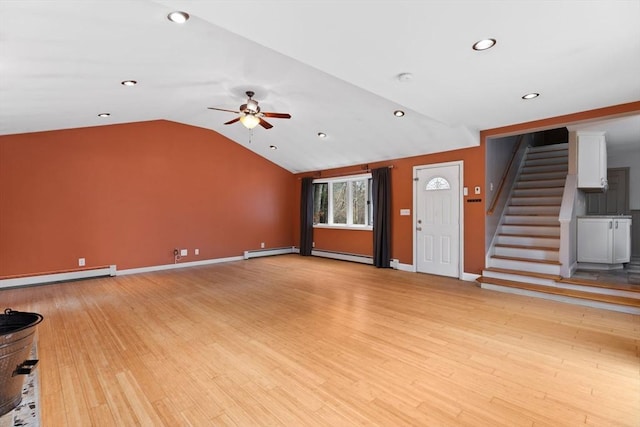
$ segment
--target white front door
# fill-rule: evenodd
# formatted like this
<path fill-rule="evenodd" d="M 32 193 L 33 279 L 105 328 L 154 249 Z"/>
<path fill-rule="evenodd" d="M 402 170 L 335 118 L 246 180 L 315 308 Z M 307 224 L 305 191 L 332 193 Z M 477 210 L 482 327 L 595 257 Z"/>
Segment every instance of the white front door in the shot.
<path fill-rule="evenodd" d="M 415 195 L 416 203 L 415 214 L 416 270 L 419 272 L 452 277 L 459 277 L 460 273 L 461 201 L 460 185 L 461 179 L 461 164 L 453 164 L 428 166 L 415 168 Z"/>

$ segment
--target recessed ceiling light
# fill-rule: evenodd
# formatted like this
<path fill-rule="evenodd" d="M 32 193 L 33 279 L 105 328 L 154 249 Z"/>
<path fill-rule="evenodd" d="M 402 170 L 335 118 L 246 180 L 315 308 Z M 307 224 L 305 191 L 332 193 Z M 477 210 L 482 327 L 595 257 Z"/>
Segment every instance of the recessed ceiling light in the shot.
<path fill-rule="evenodd" d="M 133 80 L 124 80 L 126 81 L 122 81 L 121 84 L 127 86 L 135 86 L 137 83 L 137 81 Z"/>
<path fill-rule="evenodd" d="M 522 99 L 523 99 L 527 100 L 536 98 L 540 96 L 540 94 L 538 93 L 529 93 L 524 95 L 523 94 Z"/>
<path fill-rule="evenodd" d="M 110 113 L 105 113 L 107 112 L 98 114 L 98 117 L 105 118 L 110 116 Z"/>
<path fill-rule="evenodd" d="M 322 132 L 318 132 L 317 135 L 320 138 L 326 138 L 327 136 L 326 134 Z"/>
<path fill-rule="evenodd" d="M 492 38 L 490 38 L 486 39 L 480 40 L 473 44 L 472 48 L 477 51 L 479 51 L 486 50 L 491 48 L 496 44 L 496 40 Z"/>
<path fill-rule="evenodd" d="M 278 147 L 274 145 L 270 145 L 269 148 L 272 150 L 277 150 L 278 148 Z"/>
<path fill-rule="evenodd" d="M 169 20 L 175 23 L 181 24 L 186 22 L 189 18 L 189 14 L 185 12 L 179 11 L 175 11 L 170 13 L 167 17 Z"/>
<path fill-rule="evenodd" d="M 396 110 L 393 112 L 394 116 L 399 117 L 403 117 L 405 114 L 405 112 L 401 110 Z"/>

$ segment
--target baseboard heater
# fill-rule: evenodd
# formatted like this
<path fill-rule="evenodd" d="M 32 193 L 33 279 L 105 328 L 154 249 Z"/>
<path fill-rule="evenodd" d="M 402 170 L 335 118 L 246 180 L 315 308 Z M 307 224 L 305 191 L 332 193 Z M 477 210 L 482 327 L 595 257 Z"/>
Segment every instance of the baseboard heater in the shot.
<path fill-rule="evenodd" d="M 0 279 L 0 288 L 4 288 L 25 286 L 49 283 L 66 281 L 90 278 L 112 276 L 116 276 L 116 265 L 103 266 L 79 269 L 50 272 L 42 273 L 31 275 L 9 276 L 5 278 Z"/>
<path fill-rule="evenodd" d="M 352 254 L 347 253 L 330 251 L 322 250 L 312 250 L 312 255 L 315 256 L 347 261 L 355 262 L 373 265 L 373 259 L 371 256 Z"/>
<path fill-rule="evenodd" d="M 287 254 L 294 253 L 294 247 L 284 247 L 280 248 L 274 248 L 253 250 L 245 251 L 244 254 L 244 259 L 249 259 L 253 258 L 269 256 Z"/>

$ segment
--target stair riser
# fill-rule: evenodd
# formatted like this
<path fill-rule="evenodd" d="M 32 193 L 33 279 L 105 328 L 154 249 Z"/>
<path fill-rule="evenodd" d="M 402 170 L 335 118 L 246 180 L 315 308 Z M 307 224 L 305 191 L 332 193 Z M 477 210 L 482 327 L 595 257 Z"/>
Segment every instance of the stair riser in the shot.
<path fill-rule="evenodd" d="M 520 245 L 537 246 L 541 246 L 548 247 L 559 248 L 560 244 L 560 239 L 548 238 L 539 238 L 527 236 L 498 236 L 495 243 L 502 244 Z"/>
<path fill-rule="evenodd" d="M 515 188 L 529 188 L 550 187 L 557 187 L 559 186 L 564 187 L 565 183 L 565 178 L 560 178 L 556 179 L 536 180 L 530 180 L 518 181 Z"/>
<path fill-rule="evenodd" d="M 531 197 L 512 197 L 510 205 L 535 205 L 539 204 L 552 205 L 556 205 L 560 206 L 562 201 L 562 196 L 535 196 Z"/>
<path fill-rule="evenodd" d="M 526 248 L 526 249 L 507 247 L 501 247 L 499 246 L 494 248 L 495 254 L 497 255 L 511 257 L 524 258 L 537 260 L 558 261 L 558 257 L 559 255 L 558 251 L 546 250 L 532 249 Z"/>
<path fill-rule="evenodd" d="M 640 313 L 640 309 L 626 306 L 588 300 L 544 293 L 520 289 L 505 287 L 488 283 L 481 284 L 481 288 L 502 292 L 520 295 L 540 298 L 572 304 L 609 310 L 638 315 Z"/>
<path fill-rule="evenodd" d="M 548 225 L 546 224 L 554 225 L 558 224 L 558 216 L 545 216 L 541 215 L 521 216 L 519 215 L 517 216 L 505 214 L 503 225 L 512 224 L 527 224 Z"/>
<path fill-rule="evenodd" d="M 564 142 L 566 143 L 561 143 L 545 145 L 541 146 L 529 147 L 528 152 L 532 153 L 555 152 L 563 150 L 568 150 L 568 143 Z"/>
<path fill-rule="evenodd" d="M 563 156 L 557 157 L 553 157 L 539 158 L 533 158 L 527 157 L 527 160 L 525 162 L 525 167 L 543 165 L 554 165 L 558 164 L 567 165 L 568 163 L 568 156 Z"/>
<path fill-rule="evenodd" d="M 517 189 L 519 188 L 514 189 L 513 195 L 517 197 L 520 196 L 561 196 L 563 193 L 564 187 L 554 187 L 552 188 L 537 188 Z"/>
<path fill-rule="evenodd" d="M 551 172 L 564 172 L 565 177 L 568 171 L 568 168 L 566 164 L 562 165 L 563 164 L 555 164 L 551 165 L 527 166 L 522 169 L 521 173 L 528 174 L 534 173 Z"/>
<path fill-rule="evenodd" d="M 557 179 L 566 179 L 567 171 L 561 170 L 562 171 L 550 172 L 546 172 L 522 173 L 519 178 L 519 182 L 523 182 L 531 180 Z"/>
<path fill-rule="evenodd" d="M 552 264 L 533 263 L 529 262 L 500 259 L 491 258 L 489 262 L 489 266 L 499 268 L 515 270 L 520 270 L 530 272 L 547 274 L 560 275 L 560 266 Z"/>
<path fill-rule="evenodd" d="M 640 300 L 640 293 L 615 289 L 602 288 L 598 287 L 587 286 L 577 285 L 566 283 L 557 283 L 553 283 L 555 287 L 563 289 L 568 289 L 605 295 L 611 295 L 632 298 Z"/>
<path fill-rule="evenodd" d="M 553 286 L 557 283 L 554 280 L 529 276 L 525 276 L 514 274 L 490 271 L 491 270 L 483 270 L 482 276 L 489 279 L 494 278 L 511 281 L 518 282 L 535 284 L 549 286 Z"/>
<path fill-rule="evenodd" d="M 568 158 L 568 150 L 556 150 L 554 151 L 531 152 L 530 151 L 527 155 L 527 160 L 538 159 L 548 158 L 553 157 L 560 157 L 565 156 L 563 157 Z"/>
<path fill-rule="evenodd" d="M 529 214 L 533 215 L 538 214 L 553 216 L 558 216 L 560 211 L 560 206 L 544 206 L 516 205 L 512 205 L 507 208 L 507 214 Z"/>
<path fill-rule="evenodd" d="M 560 227 L 545 226 L 533 227 L 535 226 L 517 225 L 502 225 L 500 229 L 500 233 L 511 234 L 520 234 L 535 235 L 556 236 L 560 236 Z"/>

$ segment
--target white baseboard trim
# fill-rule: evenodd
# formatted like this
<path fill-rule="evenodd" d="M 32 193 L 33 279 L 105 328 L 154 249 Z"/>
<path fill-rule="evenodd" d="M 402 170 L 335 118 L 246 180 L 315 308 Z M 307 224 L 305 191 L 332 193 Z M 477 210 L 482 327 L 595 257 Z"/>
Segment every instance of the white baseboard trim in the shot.
<path fill-rule="evenodd" d="M 411 272 L 417 272 L 412 264 L 403 264 L 398 262 L 396 265 L 396 269 L 400 271 Z"/>
<path fill-rule="evenodd" d="M 469 281 L 473 282 L 480 277 L 482 276 L 478 274 L 476 274 L 463 272 L 461 279 L 461 280 L 465 281 Z"/>
<path fill-rule="evenodd" d="M 176 269 L 199 266 L 236 261 L 240 261 L 244 259 L 242 256 L 231 257 L 214 259 L 196 261 L 179 263 L 153 266 L 120 270 L 116 272 L 116 276 L 135 274 L 152 272 Z"/>
<path fill-rule="evenodd" d="M 112 276 L 116 275 L 116 265 L 111 265 L 107 267 L 92 269 L 87 269 L 57 273 L 46 274 L 6 279 L 0 280 L 0 288 L 4 288 L 25 286 L 57 282 L 90 278 Z"/>
<path fill-rule="evenodd" d="M 351 254 L 336 252 L 320 250 L 312 250 L 312 255 L 315 256 L 347 261 L 356 262 L 366 264 L 373 265 L 373 261 L 372 257 L 361 255 Z"/>
<path fill-rule="evenodd" d="M 286 254 L 290 254 L 295 252 L 295 247 L 285 247 L 283 248 L 278 248 L 262 249 L 246 251 L 244 253 L 244 259 L 249 259 L 259 257 L 278 255 Z M 299 248 L 297 252 L 299 253 Z"/>

